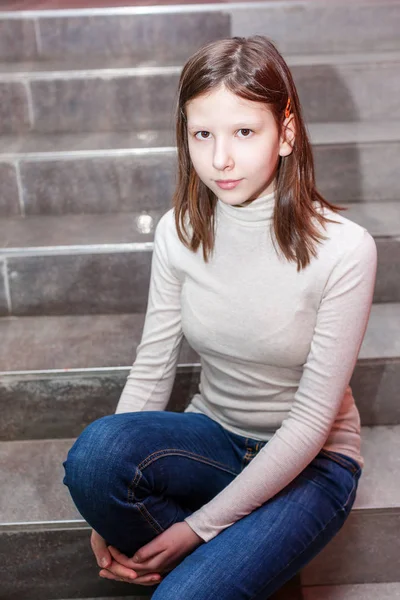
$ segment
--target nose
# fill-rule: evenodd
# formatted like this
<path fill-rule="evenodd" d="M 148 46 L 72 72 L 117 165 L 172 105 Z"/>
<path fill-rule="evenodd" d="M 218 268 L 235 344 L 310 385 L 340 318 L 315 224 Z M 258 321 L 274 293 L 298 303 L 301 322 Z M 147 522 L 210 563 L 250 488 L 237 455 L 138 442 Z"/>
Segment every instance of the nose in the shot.
<path fill-rule="evenodd" d="M 222 171 L 229 167 L 230 168 L 234 166 L 234 162 L 230 147 L 226 141 L 222 140 L 217 140 L 214 145 L 213 162 L 213 166 L 217 171 Z"/>

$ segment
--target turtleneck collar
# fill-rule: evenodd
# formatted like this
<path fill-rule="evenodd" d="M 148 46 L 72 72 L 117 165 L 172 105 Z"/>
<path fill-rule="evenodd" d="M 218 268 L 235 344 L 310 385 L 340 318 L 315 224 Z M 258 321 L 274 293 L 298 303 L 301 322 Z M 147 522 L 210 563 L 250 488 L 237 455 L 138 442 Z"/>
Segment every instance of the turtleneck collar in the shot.
<path fill-rule="evenodd" d="M 261 224 L 265 225 L 265 223 L 272 220 L 275 204 L 275 193 L 273 192 L 268 194 L 261 196 L 245 206 L 235 206 L 227 204 L 218 199 L 217 205 L 221 213 L 238 221 L 248 225 L 254 225 Z"/>

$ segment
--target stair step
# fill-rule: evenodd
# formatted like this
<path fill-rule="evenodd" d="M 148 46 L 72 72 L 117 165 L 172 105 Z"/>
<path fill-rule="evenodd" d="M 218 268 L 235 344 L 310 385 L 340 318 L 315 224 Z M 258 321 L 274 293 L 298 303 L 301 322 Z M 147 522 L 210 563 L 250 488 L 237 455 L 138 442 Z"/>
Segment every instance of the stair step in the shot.
<path fill-rule="evenodd" d="M 153 128 L 172 129 L 176 95 L 181 68 L 168 66 L 95 69 L 85 68 L 84 64 L 78 69 L 52 72 L 39 65 L 40 70 L 20 71 L 17 62 L 13 67 L 8 66 L 0 75 L 0 91 L 2 95 L 2 111 L 0 121 L 0 133 L 21 133 L 29 131 L 44 133 L 52 132 L 115 131 Z M 345 59 L 336 57 L 336 63 L 331 63 L 327 55 L 322 62 L 319 54 L 314 65 L 312 54 L 303 58 L 297 57 L 291 69 L 301 100 L 305 117 L 309 122 L 330 122 L 383 120 L 389 113 L 392 119 L 400 120 L 400 107 L 397 101 L 398 83 L 400 76 L 400 50 L 370 55 L 367 63 L 364 54 L 349 55 Z"/>
<path fill-rule="evenodd" d="M 165 55 L 179 52 L 178 46 L 182 44 L 181 54 L 189 54 L 192 47 L 211 31 L 220 37 L 227 35 L 251 36 L 257 33 L 270 36 L 284 52 L 300 53 L 317 53 L 386 51 L 400 49 L 398 30 L 400 26 L 398 2 L 390 1 L 371 2 L 363 0 L 350 3 L 326 3 L 292 0 L 284 3 L 268 2 L 226 2 L 200 3 L 193 0 L 178 5 L 172 0 L 158 0 L 156 7 L 144 5 L 153 4 L 153 0 L 130 1 L 134 6 L 114 7 L 122 2 L 114 2 L 111 8 L 84 8 L 104 4 L 104 0 L 93 0 L 89 3 L 75 0 L 74 5 L 80 9 L 0 13 L 1 21 L 8 35 L 0 46 L 0 56 L 5 60 L 28 60 L 34 58 L 44 60 L 58 56 L 116 56 L 127 55 L 144 59 L 156 56 L 161 61 Z M 71 0 L 59 0 L 55 3 L 48 0 L 2 2 L 3 10 L 27 8 L 59 8 L 71 6 Z M 229 27 L 228 33 L 221 31 L 221 27 Z M 140 43 L 132 44 L 134 38 L 139 38 Z"/>
<path fill-rule="evenodd" d="M 90 215 L 36 216 L 3 218 L 0 222 L 0 315 L 28 316 L 32 315 L 101 314 L 144 312 L 147 305 L 153 243 L 154 228 L 163 212 L 150 209 L 141 213 Z M 378 203 L 349 203 L 349 218 L 366 227 L 375 238 L 378 250 L 378 269 L 374 297 L 374 303 L 400 301 L 400 280 L 397 275 L 400 249 L 400 202 L 382 202 Z"/>
<path fill-rule="evenodd" d="M 0 62 L 0 76 L 8 81 L 35 80 L 51 80 L 55 78 L 91 78 L 113 76 L 125 76 L 180 74 L 183 64 L 189 56 L 183 56 L 183 60 L 161 57 L 160 61 L 154 58 L 146 61 L 135 60 L 129 55 L 123 56 L 84 56 L 78 67 L 76 57 L 70 56 L 43 61 L 37 60 L 21 62 Z M 399 62 L 400 50 L 378 52 L 346 53 L 339 53 L 285 54 L 285 59 L 289 67 L 317 65 L 350 65 L 359 64 L 376 65 Z"/>
<path fill-rule="evenodd" d="M 63 473 L 62 463 L 74 441 L 74 437 L 69 439 L 47 440 L 6 441 L 0 442 L 0 469 L 2 485 L 2 494 L 0 498 L 0 526 L 22 525 L 31 524 L 33 528 L 39 523 L 56 523 L 60 525 L 77 525 L 76 521 L 83 521 L 72 502 L 66 488 L 62 483 Z M 362 453 L 365 463 L 353 509 L 363 514 L 367 511 L 383 511 L 400 510 L 400 487 L 398 483 L 400 472 L 400 425 L 388 426 L 362 427 Z"/>
<path fill-rule="evenodd" d="M 130 251 L 153 250 L 154 231 L 159 220 L 169 207 L 166 207 L 165 211 L 149 209 L 141 212 L 70 215 L 55 216 L 49 215 L 36 215 L 23 218 L 19 217 L 3 218 L 0 223 L 0 251 L 3 255 L 12 256 L 34 254 L 40 255 L 47 254 L 64 253 L 75 250 L 94 252 L 97 250 L 105 252 L 109 249 L 120 252 L 124 250 Z M 391 228 L 389 221 L 391 213 L 396 214 L 396 204 L 400 210 L 400 201 L 387 208 L 389 212 L 387 229 Z M 373 221 L 373 213 L 366 211 L 365 217 Z M 383 209 L 376 211 L 382 218 Z"/>
<path fill-rule="evenodd" d="M 139 212 L 92 214 L 68 214 L 60 216 L 46 215 L 33 215 L 25 218 L 17 217 L 3 218 L 0 222 L 0 253 L 4 256 L 14 256 L 32 254 L 38 255 L 64 253 L 71 249 L 85 251 L 107 250 L 107 246 L 114 246 L 114 251 L 152 249 L 155 229 L 161 217 L 171 207 L 167 206 L 164 211 L 147 209 Z M 342 212 L 343 216 L 366 228 L 375 238 L 397 238 L 400 234 L 400 197 L 398 201 L 387 201 L 363 203 L 342 203 L 348 209 Z"/>
<path fill-rule="evenodd" d="M 287 600 L 384 600 L 400 600 L 400 583 L 381 583 L 379 584 L 359 584 L 351 585 L 302 587 L 299 594 L 291 595 L 287 592 L 287 596 L 274 595 L 272 600 L 276 599 Z M 76 599 L 79 600 L 123 600 L 125 597 L 117 597 L 109 598 Z M 147 600 L 149 596 L 130 596 L 130 600 Z"/>
<path fill-rule="evenodd" d="M 103 156 L 105 151 L 111 155 L 113 150 L 124 151 L 128 153 L 139 154 L 141 150 L 154 151 L 175 149 L 175 135 L 172 129 L 149 130 L 139 131 L 124 131 L 48 134 L 41 134 L 30 132 L 20 136 L 7 135 L 3 136 L 3 144 L 0 150 L 0 160 L 25 159 L 34 160 L 71 158 L 80 156 L 90 158 L 97 156 Z M 318 146 L 354 144 L 358 146 L 365 144 L 372 144 L 380 142 L 400 142 L 400 120 L 365 122 L 358 121 L 338 123 L 309 123 L 308 128 L 311 140 L 317 150 Z"/>
<path fill-rule="evenodd" d="M 90 596 L 103 595 L 89 547 L 89 528 L 79 516 L 62 481 L 63 472 L 62 463 L 73 440 L 56 440 L 0 443 L 3 490 L 0 500 L 0 544 L 7 544 L 2 585 L 7 598 L 29 597 L 33 600 L 54 597 L 54 585 L 58 586 L 58 595 L 68 597 L 83 595 Z M 400 427 L 385 427 L 363 428 L 362 433 L 365 467 L 360 480 L 357 498 L 350 517 L 342 529 L 329 544 L 300 574 L 303 586 L 334 585 L 343 583 L 397 581 L 400 540 L 397 534 L 400 514 L 400 489 L 397 483 L 400 472 Z M 11 591 L 22 594 L 28 582 L 34 593 L 19 596 L 6 595 Z M 17 552 L 25 557 L 25 561 L 14 561 Z M 41 574 L 42 578 L 37 588 L 33 583 Z M 46 577 L 40 572 L 47 566 Z M 367 542 L 374 539 L 373 546 Z"/>
<path fill-rule="evenodd" d="M 14 317 L 0 319 L 0 337 L 3 342 L 0 347 L 0 402 L 2 418 L 0 422 L 0 440 L 74 437 L 79 435 L 85 425 L 102 416 L 114 412 L 134 358 L 143 330 L 144 314 L 120 315 L 94 315 L 51 317 Z M 373 304 L 366 333 L 350 384 L 358 407 L 363 425 L 400 425 L 400 406 L 398 402 L 398 390 L 400 386 L 400 304 Z M 168 406 L 169 410 L 182 411 L 199 388 L 200 359 L 184 338 L 179 355 L 176 377 Z"/>
<path fill-rule="evenodd" d="M 400 600 L 400 583 L 372 583 L 368 584 L 343 585 L 337 586 L 326 586 L 304 587 L 302 589 L 303 600 L 393 600 Z"/>
<path fill-rule="evenodd" d="M 73 11 L 73 16 L 69 17 L 64 12 L 46 13 L 35 12 L 31 15 L 0 12 L 0 26 L 7 35 L 0 45 L 0 56 L 2 60 L 26 61 L 39 59 L 45 61 L 54 59 L 69 60 L 100 56 L 106 58 L 129 56 L 130 60 L 139 62 L 146 61 L 161 63 L 172 61 L 182 61 L 199 47 L 207 42 L 230 35 L 229 16 L 221 12 L 203 10 L 200 14 L 182 11 L 162 13 L 149 10 L 147 15 L 143 10 L 130 15 L 114 13 L 107 9 L 102 16 L 86 15 L 81 11 Z"/>
<path fill-rule="evenodd" d="M 176 153 L 174 134 L 171 130 L 128 132 L 95 133 L 4 136 L 3 148 L 0 152 L 0 215 L 66 214 L 131 212 L 149 209 L 165 211 L 169 207 L 175 187 L 176 169 Z M 372 123 L 310 123 L 309 128 L 314 152 L 318 188 L 327 199 L 335 203 L 356 202 L 382 202 L 399 200 L 397 180 L 397 157 L 400 151 L 400 121 Z"/>

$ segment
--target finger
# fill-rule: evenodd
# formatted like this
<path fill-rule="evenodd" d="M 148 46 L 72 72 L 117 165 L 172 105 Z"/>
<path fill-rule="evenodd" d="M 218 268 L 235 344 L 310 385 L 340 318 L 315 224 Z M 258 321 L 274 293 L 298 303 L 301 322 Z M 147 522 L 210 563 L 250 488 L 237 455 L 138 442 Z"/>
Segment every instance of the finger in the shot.
<path fill-rule="evenodd" d="M 113 559 L 119 563 L 120 564 L 127 567 L 132 568 L 133 562 L 133 560 L 121 552 L 119 550 L 112 546 L 108 546 L 108 550 Z"/>
<path fill-rule="evenodd" d="M 122 581 L 122 579 L 110 572 L 106 569 L 102 569 L 99 573 L 100 577 L 112 580 L 118 580 Z"/>
<path fill-rule="evenodd" d="M 107 569 L 107 571 L 118 577 L 126 579 L 132 581 L 136 580 L 138 574 L 133 570 L 122 565 L 115 561 L 112 561 L 111 565 Z"/>
<path fill-rule="evenodd" d="M 97 563 L 99 567 L 107 568 L 112 562 L 112 558 L 107 548 L 107 545 L 104 539 L 94 530 L 92 530 L 91 539 L 91 546 L 96 559 Z"/>
<path fill-rule="evenodd" d="M 135 584 L 142 585 L 154 585 L 160 582 L 162 578 L 160 574 L 154 573 L 152 574 L 147 574 L 143 576 L 138 577 L 134 582 Z"/>
<path fill-rule="evenodd" d="M 136 564 L 148 561 L 150 559 L 166 550 L 165 543 L 160 538 L 162 534 L 158 536 L 137 551 L 132 558 L 133 562 Z"/>
<path fill-rule="evenodd" d="M 154 585 L 162 580 L 161 575 L 155 573 L 151 574 L 147 574 L 137 578 L 135 580 L 131 580 L 124 578 L 118 576 L 106 569 L 102 569 L 99 574 L 102 578 L 129 583 L 134 583 L 140 585 Z"/>
<path fill-rule="evenodd" d="M 115 561 L 124 566 L 139 572 L 144 569 L 147 570 L 158 571 L 158 568 L 162 563 L 165 557 L 161 556 L 165 553 L 165 550 L 161 551 L 157 554 L 145 560 L 140 562 L 135 562 L 134 558 L 130 558 L 123 554 L 117 549 L 115 547 L 109 546 L 108 549 L 111 555 Z"/>

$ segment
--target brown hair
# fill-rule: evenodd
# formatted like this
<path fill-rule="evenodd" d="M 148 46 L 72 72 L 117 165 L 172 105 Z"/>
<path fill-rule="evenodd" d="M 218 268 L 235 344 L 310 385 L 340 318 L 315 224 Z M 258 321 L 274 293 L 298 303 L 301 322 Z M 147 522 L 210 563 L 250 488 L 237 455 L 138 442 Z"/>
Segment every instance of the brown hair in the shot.
<path fill-rule="evenodd" d="M 290 97 L 290 108 L 294 118 L 295 138 L 292 154 L 279 158 L 275 179 L 275 206 L 273 220 L 273 228 L 277 242 L 288 260 L 297 261 L 297 272 L 309 265 L 310 255 L 317 256 L 313 243 L 326 239 L 313 222 L 314 218 L 325 228 L 326 221 L 337 223 L 316 211 L 315 202 L 336 212 L 348 209 L 331 204 L 320 195 L 315 186 L 314 164 L 311 146 L 302 116 L 298 95 L 288 66 L 273 44 L 264 36 L 256 35 L 248 38 L 234 37 L 212 42 L 199 49 L 185 64 L 180 77 L 176 110 L 176 131 L 178 158 L 178 180 L 173 199 L 176 227 L 179 238 L 185 246 L 195 252 L 202 243 L 204 260 L 208 263 L 208 257 L 214 246 L 214 226 L 217 197 L 199 178 L 192 165 L 189 153 L 185 107 L 187 102 L 223 84 L 228 90 L 245 99 L 268 104 L 280 133 L 285 119 L 285 109 Z M 185 221 L 186 216 L 192 228 L 192 236 L 189 241 Z"/>

